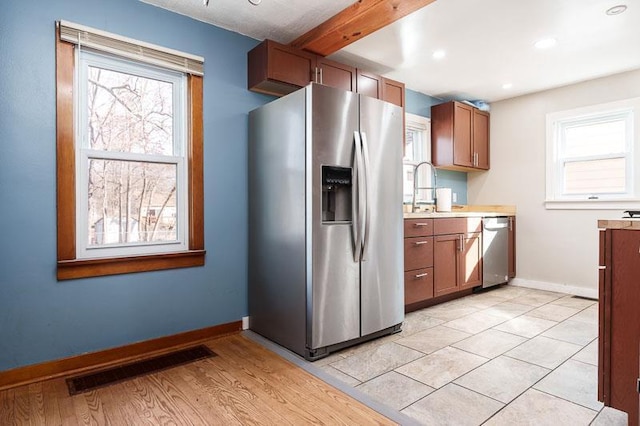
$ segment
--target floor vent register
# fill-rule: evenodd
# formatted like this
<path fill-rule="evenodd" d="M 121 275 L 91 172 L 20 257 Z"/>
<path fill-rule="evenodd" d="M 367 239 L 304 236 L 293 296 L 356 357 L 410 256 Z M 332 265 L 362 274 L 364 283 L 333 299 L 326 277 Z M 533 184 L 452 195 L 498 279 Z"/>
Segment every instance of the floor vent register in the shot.
<path fill-rule="evenodd" d="M 192 348 L 185 349 L 123 365 L 118 366 L 72 378 L 66 380 L 70 395 L 74 395 L 121 382 L 138 377 L 183 365 L 199 360 L 217 356 L 213 351 L 204 345 L 200 345 Z"/>

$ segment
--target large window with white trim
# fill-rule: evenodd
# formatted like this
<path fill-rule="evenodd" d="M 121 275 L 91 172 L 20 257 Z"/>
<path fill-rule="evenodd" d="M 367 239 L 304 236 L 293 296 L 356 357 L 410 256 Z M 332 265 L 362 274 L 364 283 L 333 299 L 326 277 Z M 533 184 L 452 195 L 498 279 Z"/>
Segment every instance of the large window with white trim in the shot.
<path fill-rule="evenodd" d="M 77 84 L 78 101 L 77 150 L 76 154 L 77 176 L 76 188 L 78 229 L 77 244 L 80 258 L 91 258 L 168 252 L 185 250 L 188 222 L 186 189 L 187 171 L 185 164 L 186 139 L 185 130 L 186 118 L 185 103 L 186 77 L 181 73 L 87 51 L 80 51 Z"/>
<path fill-rule="evenodd" d="M 56 57 L 57 115 L 58 279 L 66 279 L 204 265 L 204 255 L 202 92 L 203 58 L 63 21 L 57 24 Z"/>
<path fill-rule="evenodd" d="M 638 99 L 624 101 L 549 114 L 547 118 L 547 207 L 578 208 L 617 208 L 626 206 L 617 203 L 636 201 L 638 188 L 634 178 L 636 172 L 638 137 L 634 131 L 638 108 L 640 104 Z"/>

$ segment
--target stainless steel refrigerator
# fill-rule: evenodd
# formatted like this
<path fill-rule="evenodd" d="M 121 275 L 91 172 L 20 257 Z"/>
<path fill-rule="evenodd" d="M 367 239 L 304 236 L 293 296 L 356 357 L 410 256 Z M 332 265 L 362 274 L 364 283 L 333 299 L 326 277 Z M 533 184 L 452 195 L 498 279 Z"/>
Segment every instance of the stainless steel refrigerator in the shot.
<path fill-rule="evenodd" d="M 310 360 L 318 359 L 335 350 L 375 337 L 399 331 L 404 317 L 402 185 L 403 111 L 398 106 L 354 93 L 316 84 L 312 84 L 250 112 L 249 117 L 248 191 L 249 203 L 249 303 L 250 329 Z"/>

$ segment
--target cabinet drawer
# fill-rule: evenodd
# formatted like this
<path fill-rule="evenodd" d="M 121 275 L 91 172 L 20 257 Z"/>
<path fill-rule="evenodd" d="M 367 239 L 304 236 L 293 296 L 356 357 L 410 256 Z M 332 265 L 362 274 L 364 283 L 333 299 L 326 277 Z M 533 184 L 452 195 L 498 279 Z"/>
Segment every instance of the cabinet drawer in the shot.
<path fill-rule="evenodd" d="M 458 234 L 473 233 L 482 231 L 482 219 L 479 217 L 474 217 L 472 218 L 444 218 L 434 219 L 434 223 L 433 226 L 435 235 Z"/>
<path fill-rule="evenodd" d="M 414 303 L 429 299 L 433 297 L 433 268 L 426 268 L 408 272 L 405 272 L 405 276 L 404 280 L 405 286 L 405 305 Z"/>
<path fill-rule="evenodd" d="M 433 219 L 404 219 L 404 238 L 409 237 L 428 236 L 433 235 Z"/>
<path fill-rule="evenodd" d="M 433 266 L 433 237 L 416 237 L 412 238 L 404 238 L 404 268 L 406 271 L 429 267 Z"/>

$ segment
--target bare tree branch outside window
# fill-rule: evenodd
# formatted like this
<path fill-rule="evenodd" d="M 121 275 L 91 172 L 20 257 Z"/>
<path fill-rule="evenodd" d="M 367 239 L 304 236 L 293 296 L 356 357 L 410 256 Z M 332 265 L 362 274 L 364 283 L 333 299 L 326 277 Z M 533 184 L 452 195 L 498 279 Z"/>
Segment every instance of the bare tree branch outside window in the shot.
<path fill-rule="evenodd" d="M 89 245 L 98 245 L 141 242 L 175 241 L 177 237 L 176 222 L 176 201 L 177 165 L 154 162 L 89 158 L 88 209 Z M 174 156 L 173 131 L 173 88 L 171 83 L 95 67 L 89 67 L 88 82 L 88 145 L 91 150 L 167 156 Z"/>

